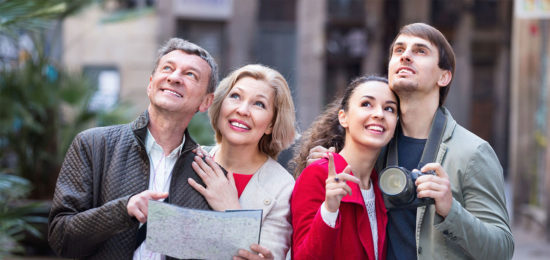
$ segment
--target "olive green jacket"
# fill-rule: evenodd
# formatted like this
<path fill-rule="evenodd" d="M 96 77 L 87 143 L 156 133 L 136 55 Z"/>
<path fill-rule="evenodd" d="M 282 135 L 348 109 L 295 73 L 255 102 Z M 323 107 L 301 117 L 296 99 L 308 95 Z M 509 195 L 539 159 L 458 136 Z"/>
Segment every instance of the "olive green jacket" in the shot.
<path fill-rule="evenodd" d="M 502 168 L 494 151 L 488 143 L 459 125 L 452 117 L 447 109 L 443 108 L 447 118 L 446 126 L 436 161 L 441 164 L 449 176 L 453 198 L 451 210 L 445 219 L 435 213 L 435 205 L 419 207 L 417 211 L 416 226 L 416 233 L 417 255 L 418 259 L 511 259 L 514 251 L 514 243 L 509 224 L 509 218 L 505 204 L 504 182 Z"/>

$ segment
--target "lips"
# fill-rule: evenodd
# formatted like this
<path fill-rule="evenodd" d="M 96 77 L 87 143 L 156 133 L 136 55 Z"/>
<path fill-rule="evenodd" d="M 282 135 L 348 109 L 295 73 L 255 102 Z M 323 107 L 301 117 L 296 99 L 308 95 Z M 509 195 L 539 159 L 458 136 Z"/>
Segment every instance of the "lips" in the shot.
<path fill-rule="evenodd" d="M 245 122 L 238 120 L 233 119 L 228 121 L 233 128 L 237 128 L 239 130 L 250 130 L 251 128 Z"/>
<path fill-rule="evenodd" d="M 367 130 L 378 133 L 382 133 L 386 130 L 385 129 L 382 125 L 376 124 L 369 124 L 371 125 L 367 125 L 366 128 Z"/>
<path fill-rule="evenodd" d="M 416 73 L 412 68 L 406 67 L 401 67 L 395 72 L 399 75 L 409 75 L 416 74 Z"/>
<path fill-rule="evenodd" d="M 184 96 L 179 93 L 173 90 L 167 89 L 161 89 L 161 91 L 165 92 L 163 93 L 168 93 L 168 94 L 178 97 L 178 98 L 182 98 Z"/>

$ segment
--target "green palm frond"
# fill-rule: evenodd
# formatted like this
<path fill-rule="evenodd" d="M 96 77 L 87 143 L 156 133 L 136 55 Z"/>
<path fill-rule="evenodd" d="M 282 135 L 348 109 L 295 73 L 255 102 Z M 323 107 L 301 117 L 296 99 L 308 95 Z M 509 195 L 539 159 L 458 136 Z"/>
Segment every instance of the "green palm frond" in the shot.
<path fill-rule="evenodd" d="M 84 6 L 94 1 L 92 0 L 10 0 L 0 0 L 0 33 L 12 34 L 18 30 L 35 30 L 47 28 L 49 25 L 49 21 L 59 19 L 67 16 L 77 11 Z"/>

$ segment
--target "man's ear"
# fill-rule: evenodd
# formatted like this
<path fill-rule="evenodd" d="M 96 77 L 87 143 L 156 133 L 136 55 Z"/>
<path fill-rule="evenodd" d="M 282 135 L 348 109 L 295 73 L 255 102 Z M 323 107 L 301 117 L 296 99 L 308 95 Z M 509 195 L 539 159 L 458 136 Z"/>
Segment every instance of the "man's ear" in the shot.
<path fill-rule="evenodd" d="M 451 71 L 447 70 L 443 70 L 443 72 L 440 76 L 437 82 L 438 86 L 440 87 L 444 87 L 448 86 L 451 81 L 452 77 L 452 75 Z"/>
<path fill-rule="evenodd" d="M 214 95 L 214 93 L 208 93 L 203 99 L 203 100 L 200 106 L 199 107 L 199 111 L 202 112 L 206 112 L 211 105 L 213 101 Z"/>
<path fill-rule="evenodd" d="M 149 79 L 149 82 L 147 88 L 147 94 L 149 95 L 152 88 L 152 83 L 151 85 L 152 81 L 152 74 Z"/>
<path fill-rule="evenodd" d="M 347 118 L 346 112 L 344 110 L 340 109 L 338 113 L 338 118 L 341 126 L 345 128 L 347 128 L 348 127 Z"/>

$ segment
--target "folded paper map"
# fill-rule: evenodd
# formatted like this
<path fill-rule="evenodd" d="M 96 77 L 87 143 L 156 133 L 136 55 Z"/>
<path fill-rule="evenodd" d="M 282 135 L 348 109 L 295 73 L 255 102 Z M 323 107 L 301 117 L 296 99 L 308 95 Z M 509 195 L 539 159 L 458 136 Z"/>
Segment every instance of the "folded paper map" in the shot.
<path fill-rule="evenodd" d="M 150 200 L 148 209 L 146 245 L 148 249 L 168 256 L 185 259 L 230 259 L 237 253 L 238 249 L 249 249 L 250 245 L 259 241 L 261 226 L 262 210 L 236 210 L 223 212 L 192 209 L 180 207 L 161 202 Z"/>

